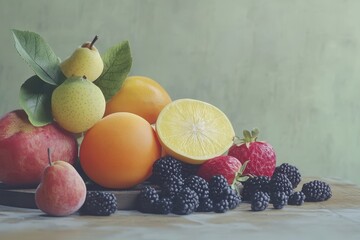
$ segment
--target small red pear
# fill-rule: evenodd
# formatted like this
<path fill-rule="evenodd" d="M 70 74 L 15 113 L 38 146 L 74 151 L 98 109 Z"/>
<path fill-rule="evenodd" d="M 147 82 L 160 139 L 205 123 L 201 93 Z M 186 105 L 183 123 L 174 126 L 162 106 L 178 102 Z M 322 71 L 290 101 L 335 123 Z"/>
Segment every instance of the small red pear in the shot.
<path fill-rule="evenodd" d="M 35 193 L 35 200 L 37 207 L 45 213 L 52 216 L 68 216 L 78 211 L 84 203 L 86 196 L 86 186 L 83 180 L 74 167 L 69 163 L 60 160 L 51 162 L 50 151 L 48 148 L 49 164 L 45 169 L 42 176 L 41 182 L 38 186 Z"/>

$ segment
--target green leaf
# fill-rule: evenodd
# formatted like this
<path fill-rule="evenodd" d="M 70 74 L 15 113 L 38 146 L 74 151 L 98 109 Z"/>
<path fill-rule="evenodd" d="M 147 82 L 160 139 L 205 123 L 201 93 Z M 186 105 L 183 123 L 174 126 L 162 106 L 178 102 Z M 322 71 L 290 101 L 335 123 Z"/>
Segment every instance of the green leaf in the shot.
<path fill-rule="evenodd" d="M 13 29 L 12 31 L 15 42 L 15 47 L 20 55 L 28 64 L 39 78 L 48 83 L 54 85 L 59 85 L 66 79 L 62 72 L 59 65 L 60 61 L 51 48 L 45 41 L 41 36 L 36 33 L 28 31 L 22 31 Z"/>
<path fill-rule="evenodd" d="M 31 123 L 35 126 L 42 126 L 47 124 L 53 121 L 53 118 L 51 112 L 51 97 L 52 93 L 55 88 L 56 87 L 45 82 L 36 75 L 34 75 L 25 81 L 22 85 L 20 89 L 20 94 L 19 96 L 20 100 L 20 104 L 27 114 Z"/>
<path fill-rule="evenodd" d="M 258 128 L 254 128 L 251 132 L 251 135 L 254 140 L 256 140 L 257 136 L 258 138 L 259 133 L 259 129 Z"/>
<path fill-rule="evenodd" d="M 106 101 L 110 100 L 112 96 L 116 94 L 119 90 L 123 82 L 127 76 L 130 71 L 132 63 L 132 59 L 131 55 L 130 48 L 128 41 L 124 41 L 114 46 L 106 51 L 106 52 L 102 57 L 104 64 L 104 68 L 103 72 L 99 78 L 94 82 L 102 91 L 105 97 Z"/>
<path fill-rule="evenodd" d="M 242 175 L 246 168 L 248 163 L 251 161 L 249 160 L 248 160 L 244 162 L 241 167 L 239 171 L 240 175 Z"/>

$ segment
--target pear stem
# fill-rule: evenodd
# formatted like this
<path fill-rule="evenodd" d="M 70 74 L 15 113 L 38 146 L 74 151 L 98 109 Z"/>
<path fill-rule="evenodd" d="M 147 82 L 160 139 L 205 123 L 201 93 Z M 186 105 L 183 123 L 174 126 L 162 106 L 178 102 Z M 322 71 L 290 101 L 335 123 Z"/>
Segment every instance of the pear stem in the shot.
<path fill-rule="evenodd" d="M 50 166 L 54 165 L 52 163 L 51 156 L 50 152 L 51 154 L 50 149 L 49 147 L 47 150 L 48 154 L 48 158 L 49 164 Z"/>
<path fill-rule="evenodd" d="M 98 35 L 95 35 L 94 39 L 92 41 L 89 46 L 89 49 L 93 49 L 92 48 L 94 44 L 98 39 Z"/>

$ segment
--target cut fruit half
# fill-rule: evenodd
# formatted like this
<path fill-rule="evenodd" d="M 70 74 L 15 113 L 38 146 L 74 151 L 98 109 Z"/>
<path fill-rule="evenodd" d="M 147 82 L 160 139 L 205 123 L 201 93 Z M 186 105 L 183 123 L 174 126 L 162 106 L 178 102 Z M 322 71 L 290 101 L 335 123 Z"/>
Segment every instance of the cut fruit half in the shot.
<path fill-rule="evenodd" d="M 160 141 L 166 153 L 182 161 L 193 164 L 200 164 L 211 158 L 224 154 L 233 144 L 235 133 L 232 124 L 224 113 L 216 107 L 208 103 L 202 101 L 191 99 L 178 99 L 166 105 L 159 115 L 156 124 L 156 130 Z"/>

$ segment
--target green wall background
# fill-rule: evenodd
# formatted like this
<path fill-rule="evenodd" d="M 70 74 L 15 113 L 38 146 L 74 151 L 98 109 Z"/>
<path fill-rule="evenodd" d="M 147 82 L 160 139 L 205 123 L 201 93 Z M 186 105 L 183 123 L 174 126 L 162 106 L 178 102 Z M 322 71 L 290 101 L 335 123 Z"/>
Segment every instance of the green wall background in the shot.
<path fill-rule="evenodd" d="M 238 134 L 242 135 L 242 130 L 257 127 L 261 130 L 260 138 L 271 143 L 277 152 L 278 163 L 289 162 L 299 167 L 303 175 L 312 176 L 337 177 L 359 184 L 360 156 L 360 24 L 360 0 L 292 0 L 181 0 L 112 0 L 106 1 L 86 0 L 58 1 L 36 0 L 0 0 L 0 115 L 19 107 L 18 94 L 20 86 L 32 73 L 15 50 L 10 28 L 35 31 L 45 38 L 60 58 L 64 59 L 80 44 L 91 39 L 96 33 L 101 37 L 96 46 L 101 52 L 123 40 L 129 40 L 132 49 L 133 63 L 131 75 L 146 75 L 156 80 L 166 88 L 173 99 L 188 97 L 207 101 L 221 108 L 230 118 Z"/>

